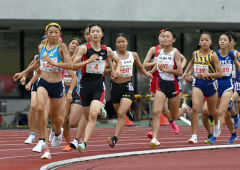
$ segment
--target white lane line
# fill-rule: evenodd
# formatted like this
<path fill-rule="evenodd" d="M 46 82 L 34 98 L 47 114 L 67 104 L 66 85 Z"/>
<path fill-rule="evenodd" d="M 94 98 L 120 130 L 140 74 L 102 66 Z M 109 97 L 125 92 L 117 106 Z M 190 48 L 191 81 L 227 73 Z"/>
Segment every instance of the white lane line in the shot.
<path fill-rule="evenodd" d="M 96 160 L 100 159 L 113 158 L 127 156 L 134 156 L 146 154 L 161 153 L 171 152 L 188 151 L 200 150 L 209 149 L 228 148 L 233 148 L 240 147 L 240 144 L 236 144 L 238 145 L 215 145 L 209 146 L 191 147 L 180 148 L 162 149 L 151 150 L 139 151 L 126 152 L 120 153 L 108 154 L 91 156 L 76 158 L 66 160 L 55 162 L 42 166 L 40 170 L 49 170 L 54 168 L 55 169 L 64 165 L 69 165 L 74 163 L 78 163 L 86 161 Z"/>

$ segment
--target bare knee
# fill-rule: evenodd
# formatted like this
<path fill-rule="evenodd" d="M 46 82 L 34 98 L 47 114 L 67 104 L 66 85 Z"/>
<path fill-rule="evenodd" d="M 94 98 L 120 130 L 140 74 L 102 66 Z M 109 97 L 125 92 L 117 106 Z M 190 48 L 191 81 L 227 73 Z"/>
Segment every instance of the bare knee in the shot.
<path fill-rule="evenodd" d="M 158 109 L 154 109 L 153 112 L 153 117 L 160 117 L 161 112 L 162 111 Z"/>
<path fill-rule="evenodd" d="M 99 113 L 99 110 L 94 110 L 96 109 L 92 110 L 91 110 L 89 114 L 89 120 L 96 120 Z"/>
<path fill-rule="evenodd" d="M 126 114 L 126 112 L 124 112 L 124 111 L 119 109 L 118 112 L 118 119 L 124 119 Z"/>
<path fill-rule="evenodd" d="M 42 116 L 40 117 L 45 116 L 45 108 L 41 106 L 38 106 L 37 109 L 38 116 Z"/>
<path fill-rule="evenodd" d="M 199 108 L 199 107 L 194 105 L 192 108 L 192 114 L 198 114 Z"/>
<path fill-rule="evenodd" d="M 37 110 L 37 105 L 36 104 L 32 104 L 30 105 L 30 109 L 32 112 L 36 112 Z"/>
<path fill-rule="evenodd" d="M 221 109 L 217 110 L 219 111 L 219 116 L 224 116 L 224 112 L 225 114 L 226 110 Z"/>

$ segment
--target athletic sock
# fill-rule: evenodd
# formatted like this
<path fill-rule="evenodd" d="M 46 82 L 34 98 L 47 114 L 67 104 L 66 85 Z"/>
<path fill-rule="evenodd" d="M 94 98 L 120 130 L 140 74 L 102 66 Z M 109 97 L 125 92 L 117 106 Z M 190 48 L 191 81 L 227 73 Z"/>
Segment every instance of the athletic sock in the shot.
<path fill-rule="evenodd" d="M 76 138 L 74 139 L 78 141 L 79 144 L 79 140 Z"/>
<path fill-rule="evenodd" d="M 235 133 L 232 133 L 232 136 L 235 136 L 236 135 L 236 131 Z"/>
<path fill-rule="evenodd" d="M 39 138 L 39 140 L 43 140 L 45 143 L 45 138 Z"/>
<path fill-rule="evenodd" d="M 34 135 L 35 137 L 35 133 L 34 132 L 30 132 L 30 135 Z"/>
<path fill-rule="evenodd" d="M 113 140 L 115 145 L 116 144 L 118 140 L 119 139 L 115 136 L 113 136 L 112 138 L 112 142 Z"/>
<path fill-rule="evenodd" d="M 58 136 L 62 133 L 60 132 L 59 134 L 55 134 L 55 136 Z"/>
<path fill-rule="evenodd" d="M 234 116 L 232 117 L 235 118 L 236 118 L 238 114 L 238 113 Z"/>
<path fill-rule="evenodd" d="M 170 121 L 168 122 L 171 123 L 174 121 L 172 120 Z"/>

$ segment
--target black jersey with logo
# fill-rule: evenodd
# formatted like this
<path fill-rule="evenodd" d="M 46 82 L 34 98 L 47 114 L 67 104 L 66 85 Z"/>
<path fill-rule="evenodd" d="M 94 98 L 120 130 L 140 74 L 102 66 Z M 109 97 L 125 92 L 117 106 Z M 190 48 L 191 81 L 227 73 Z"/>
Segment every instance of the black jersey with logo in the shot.
<path fill-rule="evenodd" d="M 85 61 L 89 59 L 93 54 L 97 54 L 99 57 L 100 58 L 95 61 L 102 60 L 100 61 L 105 61 L 107 57 L 107 50 L 105 45 L 102 45 L 102 49 L 99 51 L 95 51 L 91 46 L 89 43 L 84 44 L 87 46 L 87 50 L 86 54 L 82 59 L 82 61 Z M 103 74 L 88 73 L 86 72 L 87 66 L 86 64 L 82 69 L 82 80 L 87 81 L 92 81 L 96 80 L 101 79 L 103 78 Z M 97 68 L 97 63 L 96 66 Z M 104 66 L 105 68 L 105 65 Z"/>

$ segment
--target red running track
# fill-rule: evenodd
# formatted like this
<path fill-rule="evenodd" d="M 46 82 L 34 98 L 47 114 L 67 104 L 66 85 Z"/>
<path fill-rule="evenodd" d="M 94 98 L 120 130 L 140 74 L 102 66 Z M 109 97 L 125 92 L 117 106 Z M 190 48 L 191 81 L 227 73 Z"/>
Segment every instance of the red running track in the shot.
<path fill-rule="evenodd" d="M 71 152 L 62 152 L 63 145 L 67 145 L 64 139 L 59 147 L 50 147 L 51 154 L 52 158 L 51 160 L 41 160 L 40 158 L 42 154 L 32 152 L 32 148 L 37 144 L 37 140 L 31 145 L 24 144 L 24 140 L 29 136 L 29 130 L 0 130 L 0 162 L 1 170 L 8 169 L 18 169 L 31 170 L 38 169 L 42 166 L 49 163 L 68 159 L 88 156 L 97 155 L 117 153 L 134 151 L 151 150 L 149 146 L 150 139 L 146 138 L 146 134 L 151 128 L 141 127 L 126 127 L 123 131 L 115 148 L 109 147 L 106 141 L 108 137 L 114 135 L 114 128 L 101 128 L 95 129 L 94 133 L 89 142 L 87 147 L 83 153 L 79 153 L 79 152 L 75 150 Z M 161 149 L 186 147 L 199 146 L 206 146 L 204 142 L 207 136 L 207 134 L 204 127 L 198 127 L 198 144 L 193 145 L 189 145 L 187 141 L 191 136 L 191 127 L 180 127 L 180 133 L 176 135 L 171 132 L 170 126 L 162 126 L 159 131 L 158 138 L 161 143 L 161 145 L 157 148 Z M 216 141 L 216 145 L 226 144 L 226 142 L 230 137 L 230 133 L 225 125 L 222 130 L 222 134 Z M 71 140 L 76 136 L 77 129 L 70 129 Z M 170 158 L 167 160 L 170 162 L 175 162 L 175 160 Z M 89 163 L 93 165 L 99 161 L 94 161 Z M 240 143 L 237 139 L 234 144 L 238 144 Z M 129 164 L 128 167 L 130 167 L 134 164 Z M 220 151 L 224 154 L 224 149 Z M 141 162 L 140 156 L 139 158 L 139 162 Z M 206 153 L 209 151 L 202 151 Z M 38 135 L 35 136 L 38 138 Z M 179 154 L 184 152 L 180 152 Z"/>

